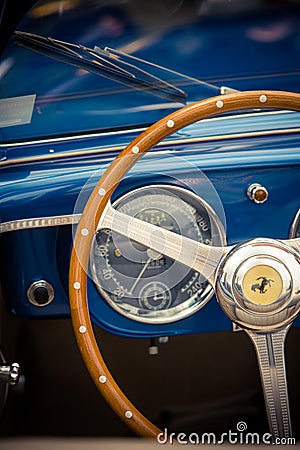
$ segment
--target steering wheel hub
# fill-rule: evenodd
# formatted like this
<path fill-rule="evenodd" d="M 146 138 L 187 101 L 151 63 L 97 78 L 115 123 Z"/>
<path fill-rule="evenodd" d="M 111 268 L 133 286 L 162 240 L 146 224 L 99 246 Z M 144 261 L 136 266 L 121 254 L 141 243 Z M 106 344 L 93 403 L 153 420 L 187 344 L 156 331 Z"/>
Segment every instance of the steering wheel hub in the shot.
<path fill-rule="evenodd" d="M 249 329 L 260 331 L 272 331 L 289 323 L 294 319 L 300 308 L 299 299 L 300 301 L 299 290 L 300 281 L 298 276 L 300 269 L 298 258 L 292 249 L 281 242 L 270 239 L 255 239 L 235 247 L 221 262 L 216 284 L 217 296 L 223 310 L 233 321 Z"/>

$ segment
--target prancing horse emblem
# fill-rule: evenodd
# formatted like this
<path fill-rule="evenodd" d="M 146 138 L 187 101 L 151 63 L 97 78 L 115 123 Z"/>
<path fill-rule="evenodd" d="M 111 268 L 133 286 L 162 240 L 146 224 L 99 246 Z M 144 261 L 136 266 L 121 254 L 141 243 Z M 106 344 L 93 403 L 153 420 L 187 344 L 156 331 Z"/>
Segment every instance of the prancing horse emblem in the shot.
<path fill-rule="evenodd" d="M 271 283 L 275 281 L 271 279 L 267 279 L 266 277 L 260 277 L 255 280 L 261 280 L 261 282 L 259 283 L 254 284 L 251 286 L 251 290 L 255 292 L 257 290 L 259 290 L 259 293 L 262 294 L 266 293 L 268 289 L 267 288 L 269 285 L 271 288 Z"/>

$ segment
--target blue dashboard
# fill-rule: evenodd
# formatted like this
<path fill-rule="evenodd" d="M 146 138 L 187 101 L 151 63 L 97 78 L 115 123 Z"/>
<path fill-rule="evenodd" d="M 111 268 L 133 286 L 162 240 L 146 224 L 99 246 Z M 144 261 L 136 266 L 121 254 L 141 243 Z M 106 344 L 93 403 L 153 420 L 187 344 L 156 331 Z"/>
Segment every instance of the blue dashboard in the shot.
<path fill-rule="evenodd" d="M 114 194 L 114 200 L 139 187 L 158 184 L 188 187 L 213 207 L 225 227 L 228 246 L 257 237 L 287 239 L 299 207 L 300 162 L 299 141 L 299 113 L 264 111 L 210 119 L 194 124 L 167 138 L 141 159 L 120 184 Z M 69 315 L 68 289 L 68 274 L 70 253 L 72 244 L 72 221 L 68 219 L 74 212 L 79 215 L 82 211 L 81 206 L 76 203 L 78 195 L 83 191 L 87 197 L 97 181 L 119 151 L 139 133 L 140 129 L 121 133 L 100 133 L 71 140 L 65 138 L 3 146 L 1 152 L 6 152 L 7 158 L 1 165 L 1 246 L 7 260 L 1 272 L 3 293 L 9 308 L 14 315 L 28 317 L 65 317 Z M 95 324 L 113 333 L 134 337 L 151 337 L 228 330 L 232 328 L 231 321 L 223 314 L 214 296 L 203 308 L 188 317 L 171 323 L 155 324 L 141 323 L 121 315 L 111 307 L 99 293 L 93 281 L 89 279 L 88 285 L 89 305 L 91 316 Z M 54 288 L 54 300 L 45 306 L 32 304 L 28 299 L 28 286 L 40 280 L 45 280 Z M 269 194 L 268 200 L 261 205 L 251 201 L 247 195 L 247 189 L 254 182 L 266 187 Z M 66 218 L 58 225 L 46 221 L 54 217 Z"/>

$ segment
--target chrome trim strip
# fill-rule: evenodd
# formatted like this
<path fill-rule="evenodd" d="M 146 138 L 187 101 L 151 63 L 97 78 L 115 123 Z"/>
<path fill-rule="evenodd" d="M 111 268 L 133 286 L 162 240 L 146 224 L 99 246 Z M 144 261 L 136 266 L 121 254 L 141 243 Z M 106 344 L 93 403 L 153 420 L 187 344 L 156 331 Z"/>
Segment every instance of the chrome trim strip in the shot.
<path fill-rule="evenodd" d="M 0 223 L 0 234 L 12 231 L 28 229 L 49 227 L 73 224 L 77 224 L 81 218 L 81 214 L 73 214 L 75 215 L 53 216 L 43 217 L 37 218 L 21 219 Z"/>
<path fill-rule="evenodd" d="M 31 140 L 17 143 L 9 143 L 0 145 L 0 148 L 6 149 L 12 147 L 21 147 L 29 145 L 51 143 L 56 143 L 90 138 L 103 137 L 114 135 L 137 133 L 141 132 L 147 129 L 147 127 L 139 127 L 137 128 L 127 129 L 123 130 L 92 133 L 83 134 L 83 135 L 61 137 Z M 275 111 L 256 112 L 239 114 L 238 116 L 232 115 L 208 118 L 201 121 L 204 122 L 210 122 L 218 120 L 224 120 L 231 119 L 234 117 L 240 118 L 247 117 L 263 116 L 267 115 L 284 114 L 295 112 L 288 110 L 273 110 Z"/>
<path fill-rule="evenodd" d="M 184 136 L 183 138 L 160 142 L 156 146 L 156 148 L 163 148 L 172 145 L 191 144 L 206 142 L 212 142 L 220 140 L 240 139 L 244 138 L 277 135 L 295 134 L 300 133 L 300 128 L 285 129 L 268 130 L 257 132 L 250 132 L 222 135 L 218 135 L 186 139 Z M 46 155 L 20 158 L 11 160 L 0 161 L 0 167 L 6 166 L 10 166 L 18 164 L 37 163 L 39 162 L 50 161 L 72 157 L 85 157 L 104 153 L 122 151 L 126 146 L 116 146 L 101 149 L 81 151 L 80 153 L 77 151 L 66 152 L 57 154 L 53 153 L 50 153 Z"/>
<path fill-rule="evenodd" d="M 29 145 L 53 143 L 57 143 L 75 140 L 87 139 L 92 138 L 115 135 L 124 134 L 128 134 L 145 131 L 146 127 L 139 128 L 125 130 L 121 130 L 105 132 L 91 133 L 70 136 L 50 138 L 44 139 L 38 139 L 13 143 L 14 142 L 0 145 L 0 147 L 8 148 L 13 147 L 21 147 Z"/>

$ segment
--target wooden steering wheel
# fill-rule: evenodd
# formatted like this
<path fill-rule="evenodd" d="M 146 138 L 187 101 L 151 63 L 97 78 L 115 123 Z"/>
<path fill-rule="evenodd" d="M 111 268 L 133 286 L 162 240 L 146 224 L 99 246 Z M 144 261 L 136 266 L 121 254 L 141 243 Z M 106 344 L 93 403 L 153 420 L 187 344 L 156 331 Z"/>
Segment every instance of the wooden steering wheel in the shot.
<path fill-rule="evenodd" d="M 102 357 L 94 335 L 88 310 L 87 293 L 87 270 L 91 245 L 95 232 L 102 227 L 114 229 L 139 242 L 139 234 L 143 238 L 140 242 L 184 264 L 189 265 L 206 276 L 215 289 L 221 307 L 231 319 L 245 329 L 254 342 L 260 366 L 263 386 L 267 383 L 270 378 L 267 361 L 263 359 L 263 351 L 272 352 L 266 341 L 271 339 L 273 347 L 282 350 L 279 356 L 275 354 L 278 375 L 285 375 L 283 343 L 287 331 L 299 311 L 300 299 L 294 295 L 295 290 L 283 299 L 283 288 L 276 298 L 269 299 L 271 313 L 260 310 L 260 306 L 243 288 L 245 279 L 251 277 L 252 271 L 258 267 L 254 257 L 263 249 L 264 261 L 263 265 L 272 275 L 272 279 L 278 276 L 279 284 L 288 282 L 283 278 L 281 267 L 271 265 L 274 258 L 268 255 L 276 248 L 278 260 L 289 261 L 289 272 L 300 271 L 300 239 L 286 241 L 258 240 L 231 248 L 217 248 L 204 245 L 166 230 L 161 234 L 162 229 L 147 223 L 132 218 L 113 209 L 110 203 L 112 193 L 129 170 L 142 155 L 167 136 L 199 120 L 227 112 L 258 108 L 283 109 L 300 111 L 300 94 L 277 91 L 249 91 L 210 98 L 185 107 L 167 116 L 151 126 L 126 147 L 112 163 L 97 184 L 86 205 L 76 232 L 71 257 L 69 279 L 69 290 L 71 313 L 74 330 L 81 354 L 95 384 L 114 411 L 118 414 L 133 431 L 142 436 L 156 438 L 161 431 L 142 415 L 127 398 L 115 382 Z M 287 436 L 291 431 L 286 384 L 278 386 L 278 380 L 273 380 L 273 397 L 265 392 L 266 404 L 271 430 L 275 436 Z M 239 260 L 242 267 L 245 256 L 253 263 L 240 274 L 241 282 L 232 279 L 232 292 L 227 292 L 222 281 L 225 272 L 227 277 L 234 260 Z M 273 404 L 275 390 L 280 393 L 279 407 Z M 214 268 L 214 273 L 206 270 L 208 260 Z M 243 311 L 244 315 L 234 315 L 239 308 Z M 300 283 L 298 275 L 298 281 L 292 280 L 294 287 Z M 126 230 L 120 230 L 126 223 Z M 253 319 L 257 314 L 260 320 Z"/>

